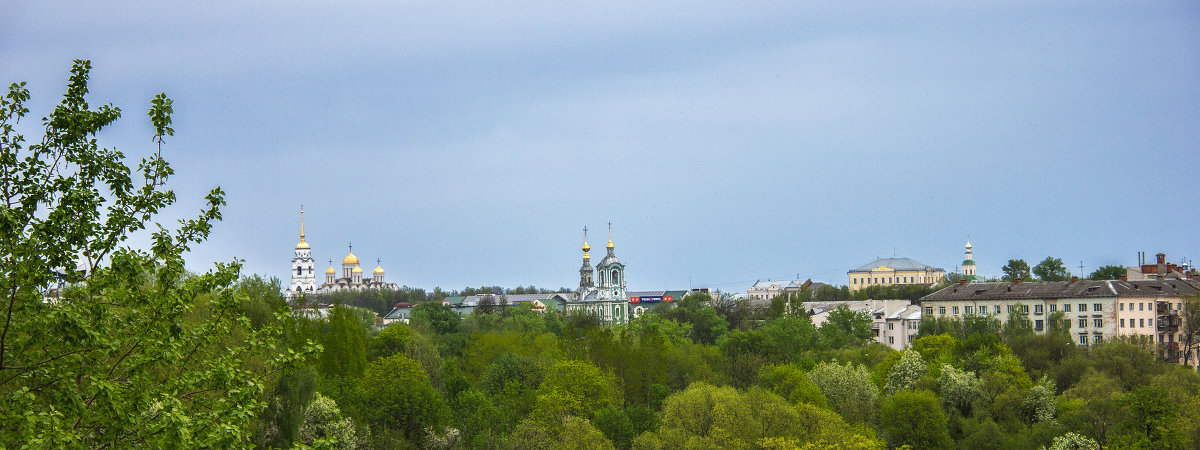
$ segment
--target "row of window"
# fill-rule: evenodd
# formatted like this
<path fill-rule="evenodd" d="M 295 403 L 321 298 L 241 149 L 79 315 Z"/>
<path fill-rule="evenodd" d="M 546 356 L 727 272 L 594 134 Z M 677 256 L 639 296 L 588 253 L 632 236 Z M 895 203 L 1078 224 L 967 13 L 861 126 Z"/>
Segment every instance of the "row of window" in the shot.
<path fill-rule="evenodd" d="M 1136 326 L 1140 327 L 1147 327 L 1147 319 L 1137 319 L 1139 325 Z M 1120 319 L 1120 327 L 1122 328 L 1127 327 L 1125 323 L 1126 319 Z M 1135 319 L 1129 319 L 1129 327 L 1134 327 Z M 1154 327 L 1154 319 L 1148 319 L 1149 327 Z"/>
<path fill-rule="evenodd" d="M 1103 304 L 1096 303 L 1092 305 L 1092 312 L 1103 312 Z M 1033 305 L 1034 314 L 1043 314 L 1043 305 L 1039 304 Z M 974 314 L 975 310 L 973 306 L 968 305 L 963 307 L 964 314 Z M 1084 303 L 1078 303 L 1078 312 L 1088 312 L 1088 304 Z M 938 306 L 938 315 L 945 315 L 947 310 L 946 306 Z M 979 306 L 978 312 L 981 314 L 988 314 L 988 306 Z M 1063 304 L 1063 312 L 1072 312 L 1072 304 Z M 1028 314 L 1030 310 L 1029 305 L 1020 305 L 1022 313 Z M 1057 304 L 1049 304 L 1049 313 L 1057 312 Z M 951 314 L 959 314 L 959 306 L 950 306 Z M 993 305 L 995 314 L 1001 314 L 1001 305 Z M 925 314 L 933 315 L 933 307 L 925 307 Z M 1007 305 L 1007 311 L 1011 313 L 1014 305 Z"/>
<path fill-rule="evenodd" d="M 1094 344 L 1099 344 L 1103 341 L 1103 337 L 1100 335 L 1093 335 L 1091 342 Z M 1078 339 L 1080 345 L 1088 345 L 1088 336 L 1084 335 L 1080 335 Z"/>
<path fill-rule="evenodd" d="M 851 279 L 852 284 L 869 284 L 892 283 L 917 283 L 917 277 L 880 277 L 878 278 L 864 278 L 866 279 L 854 278 Z"/>
<path fill-rule="evenodd" d="M 895 337 L 893 336 L 888 336 L 888 344 L 890 345 L 894 345 L 895 343 Z M 915 336 L 916 335 L 910 334 L 908 337 L 910 343 L 914 340 Z"/>
<path fill-rule="evenodd" d="M 1154 311 L 1154 303 L 1150 302 L 1137 302 L 1137 311 L 1143 311 L 1147 310 Z M 1134 302 L 1129 302 L 1127 303 L 1119 303 L 1118 306 L 1121 311 L 1126 311 L 1126 305 L 1128 305 L 1128 311 L 1134 311 Z M 1168 310 L 1174 309 L 1179 310 L 1179 303 L 1166 303 Z"/>

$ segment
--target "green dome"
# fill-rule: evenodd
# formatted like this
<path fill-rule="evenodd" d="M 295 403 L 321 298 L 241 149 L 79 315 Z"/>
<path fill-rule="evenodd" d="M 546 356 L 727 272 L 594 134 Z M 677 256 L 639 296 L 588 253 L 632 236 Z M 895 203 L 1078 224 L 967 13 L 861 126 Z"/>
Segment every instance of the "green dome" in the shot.
<path fill-rule="evenodd" d="M 971 265 L 975 265 L 975 262 L 972 260 L 964 260 L 961 265 L 966 266 Z"/>

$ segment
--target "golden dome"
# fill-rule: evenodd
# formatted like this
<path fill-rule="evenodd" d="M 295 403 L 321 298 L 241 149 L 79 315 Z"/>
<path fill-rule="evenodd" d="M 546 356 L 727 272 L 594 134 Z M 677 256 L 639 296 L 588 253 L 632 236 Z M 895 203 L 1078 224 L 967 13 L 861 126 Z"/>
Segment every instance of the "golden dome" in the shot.
<path fill-rule="evenodd" d="M 348 265 L 352 264 L 355 265 L 360 264 L 358 259 L 351 251 L 343 260 L 342 265 Z"/>
<path fill-rule="evenodd" d="M 586 252 L 585 253 L 589 252 L 591 248 L 589 244 L 585 241 L 585 242 L 582 247 L 582 251 Z"/>
<path fill-rule="evenodd" d="M 378 264 L 377 266 L 373 271 L 374 274 L 380 274 L 384 273 L 384 269 L 380 266 Z"/>
<path fill-rule="evenodd" d="M 614 245 L 611 239 L 611 237 L 606 246 L 606 248 L 611 249 L 615 248 L 614 247 Z"/>
<path fill-rule="evenodd" d="M 303 237 L 300 242 L 296 245 L 295 249 L 310 249 L 310 245 L 303 240 Z"/>
<path fill-rule="evenodd" d="M 336 272 L 332 265 L 324 272 L 327 274 L 336 274 Z"/>
<path fill-rule="evenodd" d="M 352 269 L 352 273 L 362 273 L 362 269 L 358 266 L 357 265 Z"/>
<path fill-rule="evenodd" d="M 969 239 L 964 247 L 968 250 L 971 250 L 973 247 L 970 242 Z"/>

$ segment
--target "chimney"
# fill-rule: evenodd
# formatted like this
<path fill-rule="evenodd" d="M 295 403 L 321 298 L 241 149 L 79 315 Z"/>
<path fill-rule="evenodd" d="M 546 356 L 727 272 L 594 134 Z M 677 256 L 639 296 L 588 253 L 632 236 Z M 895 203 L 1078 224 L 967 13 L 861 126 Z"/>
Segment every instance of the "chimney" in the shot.
<path fill-rule="evenodd" d="M 1072 276 L 1071 279 L 1071 283 L 1075 283 L 1079 281 L 1079 277 L 1077 276 Z"/>
<path fill-rule="evenodd" d="M 960 279 L 958 283 L 960 286 L 965 285 L 967 282 L 967 280 L 965 279 Z"/>
<path fill-rule="evenodd" d="M 1157 253 L 1156 256 L 1157 260 L 1157 264 L 1165 264 L 1165 253 Z"/>
<path fill-rule="evenodd" d="M 1120 275 L 1119 278 L 1122 281 L 1128 281 L 1128 276 L 1126 275 Z"/>
<path fill-rule="evenodd" d="M 1016 280 L 1015 278 L 1014 284 L 1019 284 L 1023 281 L 1022 280 L 1021 278 L 1017 278 Z"/>

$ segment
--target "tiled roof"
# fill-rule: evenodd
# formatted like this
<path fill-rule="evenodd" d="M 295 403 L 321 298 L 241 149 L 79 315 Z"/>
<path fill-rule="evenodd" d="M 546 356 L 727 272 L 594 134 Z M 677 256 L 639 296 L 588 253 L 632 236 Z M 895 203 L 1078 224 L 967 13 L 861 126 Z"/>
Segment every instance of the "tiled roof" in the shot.
<path fill-rule="evenodd" d="M 773 285 L 776 289 L 791 288 L 799 288 L 805 282 L 798 280 L 760 280 L 752 285 L 751 289 L 771 289 Z"/>
<path fill-rule="evenodd" d="M 882 258 L 849 271 L 849 273 L 864 272 L 869 272 L 881 266 L 885 266 L 898 271 L 923 271 L 927 269 L 934 271 L 945 271 L 941 268 L 935 267 L 907 258 Z"/>
<path fill-rule="evenodd" d="M 497 305 L 506 302 L 510 304 L 537 301 L 542 301 L 550 299 L 557 295 L 561 295 L 569 298 L 573 293 L 550 293 L 546 294 L 507 294 L 502 296 L 494 294 L 481 294 L 464 297 L 459 304 L 462 306 L 478 306 L 481 302 L 488 298 L 493 299 Z"/>
<path fill-rule="evenodd" d="M 920 301 L 975 300 L 1010 300 L 1035 299 L 1126 297 L 1176 297 L 1193 294 L 1200 291 L 1200 283 L 1194 280 L 1170 280 L 1130 281 L 1108 280 L 1097 281 L 1091 280 L 1083 280 L 1075 282 L 974 282 L 963 284 L 955 284 L 923 297 Z"/>

